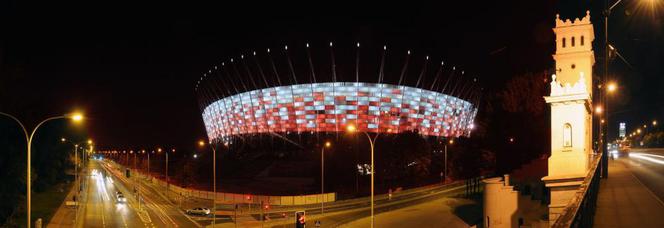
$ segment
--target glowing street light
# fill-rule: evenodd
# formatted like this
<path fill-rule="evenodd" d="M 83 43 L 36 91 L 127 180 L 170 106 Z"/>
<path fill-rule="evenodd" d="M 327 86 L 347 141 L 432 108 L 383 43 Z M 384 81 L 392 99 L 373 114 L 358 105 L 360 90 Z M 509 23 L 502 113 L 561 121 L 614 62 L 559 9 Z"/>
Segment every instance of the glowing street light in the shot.
<path fill-rule="evenodd" d="M 607 91 L 610 92 L 614 92 L 617 88 L 617 84 L 614 82 L 612 82 L 608 84 L 607 87 Z"/>
<path fill-rule="evenodd" d="M 637 134 L 640 134 L 641 133 L 641 129 L 639 129 L 641 128 L 637 129 Z"/>
<path fill-rule="evenodd" d="M 603 110 L 602 106 L 596 106 L 595 111 L 597 114 L 602 114 Z"/>
<path fill-rule="evenodd" d="M 203 140 L 199 140 L 198 143 L 199 147 L 201 147 L 205 146 L 205 141 Z"/>
<path fill-rule="evenodd" d="M 653 120 L 652 123 L 653 126 L 656 126 L 657 125 L 657 121 L 655 120 Z"/>
<path fill-rule="evenodd" d="M 77 121 L 75 122 L 79 122 L 82 121 L 83 117 L 83 116 L 79 114 L 75 114 L 77 115 L 72 116 L 72 120 Z"/>

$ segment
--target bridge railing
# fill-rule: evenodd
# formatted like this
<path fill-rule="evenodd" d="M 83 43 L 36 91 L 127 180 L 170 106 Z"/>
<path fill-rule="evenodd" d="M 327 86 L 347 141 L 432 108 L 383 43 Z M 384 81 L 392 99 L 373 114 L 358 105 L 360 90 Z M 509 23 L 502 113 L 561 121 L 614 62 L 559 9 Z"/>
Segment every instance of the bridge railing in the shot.
<path fill-rule="evenodd" d="M 596 206 L 597 198 L 599 190 L 600 172 L 601 169 L 599 165 L 601 160 L 601 154 L 592 154 L 591 159 L 590 168 L 588 173 L 580 187 L 572 199 L 569 205 L 567 205 L 560 216 L 554 222 L 551 227 L 558 228 L 566 228 L 570 227 L 574 228 L 581 227 L 592 227 L 593 220 Z"/>

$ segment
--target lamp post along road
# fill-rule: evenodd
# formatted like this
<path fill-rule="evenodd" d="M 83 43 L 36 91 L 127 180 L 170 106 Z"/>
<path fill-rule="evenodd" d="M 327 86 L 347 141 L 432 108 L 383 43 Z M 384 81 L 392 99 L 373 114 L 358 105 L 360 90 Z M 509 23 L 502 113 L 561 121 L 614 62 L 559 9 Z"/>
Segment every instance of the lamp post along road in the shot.
<path fill-rule="evenodd" d="M 369 141 L 370 145 L 371 153 L 371 173 L 370 171 L 371 187 L 370 207 L 371 209 L 371 228 L 373 228 L 375 223 L 374 210 L 374 178 L 375 174 L 374 157 L 374 148 L 376 140 L 380 134 L 381 133 L 376 133 L 376 134 L 373 139 L 367 132 L 363 132 L 367 137 Z M 354 125 L 350 125 L 347 127 L 347 131 L 351 133 L 353 133 L 358 130 L 357 129 Z"/>
<path fill-rule="evenodd" d="M 328 148 L 332 145 L 331 144 L 330 142 L 325 142 L 324 146 L 321 149 L 321 216 L 325 215 L 324 214 L 324 204 L 325 200 L 324 193 L 324 151 L 327 146 Z"/>
<path fill-rule="evenodd" d="M 78 152 L 79 144 L 83 144 L 85 142 L 73 143 L 69 142 L 66 138 L 61 138 L 61 142 L 65 143 L 66 142 L 70 143 L 74 146 L 75 158 L 74 166 L 75 168 L 75 183 L 73 187 L 76 189 L 76 196 L 77 194 L 78 196 L 81 191 L 81 186 L 79 176 L 78 165 L 79 167 L 79 159 Z M 79 207 L 77 207 L 75 211 L 75 224 L 77 224 L 78 218 L 78 213 Z M 92 140 L 88 139 L 87 144 L 91 146 L 92 144 Z M 80 201 L 80 196 L 79 199 L 75 200 L 76 202 Z M 84 150 L 83 153 L 81 154 L 84 154 Z M 82 158 L 81 161 L 82 163 Z"/>
<path fill-rule="evenodd" d="M 451 139 L 445 144 L 444 151 L 444 166 L 443 185 L 445 181 L 448 173 L 447 165 L 448 151 L 448 144 L 450 145 L 454 144 L 454 140 L 452 139 Z"/>
<path fill-rule="evenodd" d="M 66 115 L 58 116 L 51 117 L 39 122 L 29 135 L 28 135 L 25 127 L 18 119 L 13 116 L 6 113 L 0 112 L 0 114 L 8 117 L 12 119 L 18 123 L 21 127 L 26 137 L 27 147 L 27 158 L 26 165 L 27 163 L 26 172 L 26 194 L 27 202 L 26 200 L 27 208 L 27 214 L 26 227 L 29 228 L 31 227 L 31 151 L 32 147 L 31 144 L 35 134 L 39 127 L 45 123 L 52 120 L 61 119 L 71 119 L 77 122 L 81 121 L 83 118 L 81 114 Z"/>
<path fill-rule="evenodd" d="M 216 150 L 214 146 L 212 144 L 213 156 L 213 221 L 212 223 L 214 228 L 216 224 L 216 197 L 217 199 L 216 190 Z"/>
<path fill-rule="evenodd" d="M 209 144 L 213 152 L 213 197 L 212 204 L 213 215 L 212 226 L 214 227 L 216 224 L 216 197 L 217 199 L 216 190 L 216 150 L 215 145 L 217 144 L 213 144 L 210 140 Z M 205 141 L 201 140 L 198 143 L 201 148 L 205 146 Z"/>

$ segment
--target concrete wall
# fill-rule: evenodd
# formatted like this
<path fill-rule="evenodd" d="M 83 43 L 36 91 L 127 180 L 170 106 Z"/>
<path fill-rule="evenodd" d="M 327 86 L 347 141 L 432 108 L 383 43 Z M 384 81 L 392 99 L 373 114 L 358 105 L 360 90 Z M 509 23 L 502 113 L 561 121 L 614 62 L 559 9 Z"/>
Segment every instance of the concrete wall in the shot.
<path fill-rule="evenodd" d="M 484 216 L 483 221 L 484 227 L 491 228 L 509 228 L 518 227 L 518 220 L 521 216 L 519 209 L 519 193 L 513 189 L 513 186 L 509 185 L 509 177 L 507 174 L 504 181 L 502 177 L 491 178 L 483 180 L 484 186 L 484 203 L 483 214 Z"/>
<path fill-rule="evenodd" d="M 336 201 L 336 193 L 317 194 L 294 196 L 273 196 L 255 195 L 231 193 L 217 192 L 216 195 L 216 202 L 224 204 L 246 203 L 259 204 L 262 202 L 272 205 L 295 205 L 318 204 L 322 202 L 332 202 Z M 173 184 L 168 185 L 165 181 L 153 178 L 151 182 L 163 187 L 167 187 L 171 193 L 184 196 L 212 200 L 214 197 L 214 193 L 210 191 L 203 191 L 183 188 Z"/>

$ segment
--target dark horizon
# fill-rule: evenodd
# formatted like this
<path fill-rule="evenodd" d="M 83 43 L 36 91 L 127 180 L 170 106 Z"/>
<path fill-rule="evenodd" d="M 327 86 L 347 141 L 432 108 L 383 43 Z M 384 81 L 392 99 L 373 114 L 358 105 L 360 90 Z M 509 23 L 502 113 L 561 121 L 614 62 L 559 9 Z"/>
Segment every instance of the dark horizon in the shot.
<path fill-rule="evenodd" d="M 0 8 L 5 34 L 0 40 L 0 109 L 15 115 L 32 126 L 41 119 L 75 110 L 82 110 L 90 118 L 86 122 L 91 137 L 99 143 L 99 148 L 137 148 L 166 147 L 189 148 L 206 135 L 193 88 L 201 74 L 221 61 L 256 49 L 277 48 L 287 45 L 303 45 L 307 42 L 321 46 L 330 41 L 351 45 L 357 42 L 392 46 L 430 55 L 473 72 L 486 90 L 484 96 L 490 96 L 507 80 L 515 75 L 530 72 L 553 71 L 553 37 L 552 27 L 556 13 L 562 10 L 562 17 L 577 17 L 585 14 L 584 8 L 591 7 L 594 24 L 602 21 L 596 13 L 602 3 L 587 3 L 583 6 L 562 7 L 555 1 L 520 1 L 511 5 L 496 2 L 443 7 L 423 6 L 349 7 L 341 5 L 327 8 L 315 7 L 306 10 L 287 6 L 259 9 L 252 7 L 213 6 L 183 7 L 176 5 L 114 5 L 32 5 L 15 2 L 4 2 Z M 610 34 L 636 70 L 631 70 L 614 59 L 611 69 L 624 75 L 617 79 L 625 85 L 624 93 L 613 105 L 615 116 L 611 121 L 612 132 L 616 132 L 617 121 L 626 120 L 629 124 L 662 117 L 661 99 L 664 92 L 647 84 L 662 84 L 661 69 L 655 59 L 662 56 L 661 48 L 644 49 L 652 45 L 661 45 L 661 32 L 625 23 L 611 24 L 610 31 L 618 31 L 624 27 L 635 27 L 631 34 L 623 33 Z M 601 31 L 596 31 L 595 52 L 601 52 Z M 595 65 L 596 74 L 600 73 L 603 60 L 598 58 Z M 647 108 L 653 108 L 652 113 L 640 113 Z M 630 17 L 619 13 L 616 17 Z"/>

